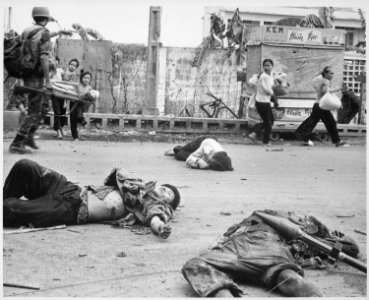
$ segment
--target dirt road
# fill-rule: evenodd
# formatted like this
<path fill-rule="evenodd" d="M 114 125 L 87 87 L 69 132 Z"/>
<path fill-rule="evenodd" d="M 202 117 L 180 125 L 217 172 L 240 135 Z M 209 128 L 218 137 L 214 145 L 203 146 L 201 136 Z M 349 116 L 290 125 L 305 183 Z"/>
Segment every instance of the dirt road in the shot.
<path fill-rule="evenodd" d="M 23 157 L 30 158 L 66 175 L 68 179 L 81 185 L 94 184 L 99 185 L 113 167 L 122 166 L 148 179 L 153 179 L 161 183 L 170 183 L 179 186 L 182 197 L 182 203 L 171 226 L 173 230 L 169 240 L 161 240 L 151 234 L 139 234 L 128 229 L 117 229 L 101 224 L 92 224 L 55 230 L 3 235 L 3 272 L 4 282 L 38 286 L 41 290 L 34 290 L 4 287 L 3 292 L 4 296 L 48 296 L 67 297 L 71 296 L 126 297 L 196 297 L 180 272 L 182 265 L 189 259 L 206 250 L 231 225 L 241 220 L 257 209 L 280 209 L 314 215 L 332 229 L 337 229 L 353 237 L 359 244 L 361 251 L 360 261 L 366 261 L 366 236 L 356 231 L 366 232 L 366 146 L 359 144 L 346 149 L 329 146 L 306 148 L 286 143 L 270 149 L 259 146 L 239 144 L 224 144 L 231 157 L 235 170 L 231 172 L 202 171 L 186 168 L 185 164 L 163 155 L 165 150 L 172 148 L 173 144 L 163 143 L 79 142 L 47 140 L 40 141 L 42 149 L 35 154 L 21 156 L 8 153 L 10 140 L 6 139 L 3 146 L 4 154 L 3 174 L 5 178 L 14 162 Z M 348 296 L 366 297 L 366 275 L 340 262 L 323 270 L 306 270 L 306 277 L 320 288 L 325 296 L 343 297 Z M 278 297 L 275 292 L 270 293 L 259 287 L 243 285 L 244 297 Z"/>

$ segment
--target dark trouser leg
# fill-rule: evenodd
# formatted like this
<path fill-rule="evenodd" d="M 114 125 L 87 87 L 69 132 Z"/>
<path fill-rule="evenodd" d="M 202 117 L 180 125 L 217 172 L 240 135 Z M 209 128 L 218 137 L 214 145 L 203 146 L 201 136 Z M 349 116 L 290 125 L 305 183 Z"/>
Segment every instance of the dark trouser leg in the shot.
<path fill-rule="evenodd" d="M 54 125 L 53 127 L 55 131 L 57 131 L 61 129 L 61 117 L 62 113 L 61 109 L 63 108 L 64 100 L 57 99 L 54 97 L 52 97 L 52 105 L 54 113 Z"/>
<path fill-rule="evenodd" d="M 61 128 L 62 128 L 67 125 L 68 122 L 67 121 L 68 119 L 66 115 L 67 108 L 66 105 L 67 105 L 65 100 L 62 100 L 60 106 L 61 104 L 60 111 L 61 111 L 61 115 L 64 115 L 61 117 L 61 121 L 60 124 Z"/>
<path fill-rule="evenodd" d="M 186 160 L 190 154 L 197 150 L 200 146 L 203 140 L 204 140 L 207 138 L 212 138 L 214 137 L 202 136 L 197 138 L 196 138 L 190 142 L 182 146 L 175 146 L 173 150 L 175 154 L 175 158 L 178 160 L 182 161 L 186 161 Z"/>
<path fill-rule="evenodd" d="M 321 118 L 328 132 L 331 137 L 332 142 L 336 144 L 337 143 L 340 141 L 337 129 L 337 125 L 335 120 L 331 112 L 327 110 L 323 110 L 319 108 L 321 111 Z"/>
<path fill-rule="evenodd" d="M 270 103 L 266 103 L 258 102 L 256 100 L 256 107 L 259 114 L 262 119 L 263 128 L 264 132 L 263 137 L 263 143 L 266 144 L 269 142 L 269 137 L 272 130 L 272 126 L 274 122 L 274 118 L 272 112 Z"/>
<path fill-rule="evenodd" d="M 191 153 L 197 150 L 200 146 L 203 141 L 207 138 L 213 138 L 211 137 L 204 136 L 196 138 L 195 139 L 188 143 L 183 146 L 182 149 L 183 150 L 186 152 L 190 152 Z"/>
<path fill-rule="evenodd" d="M 63 175 L 44 167 L 31 160 L 26 159 L 22 159 L 16 162 L 10 171 L 5 181 L 3 191 L 3 198 L 19 198 L 23 196 L 29 199 L 33 199 L 38 198 L 46 194 L 52 193 L 64 187 L 67 181 L 67 179 Z"/>
<path fill-rule="evenodd" d="M 63 189 L 52 194 L 47 194 L 38 198 L 30 200 L 23 200 L 16 198 L 8 198 L 3 200 L 3 214 L 4 226 L 26 226 L 31 223 L 33 226 L 38 227 L 52 226 L 61 224 L 74 225 L 77 223 L 77 217 L 78 211 L 81 201 L 79 197 L 80 189 L 72 183 L 67 182 Z M 71 192 L 67 195 L 62 195 L 63 191 L 67 191 L 68 189 L 75 192 Z"/>
<path fill-rule="evenodd" d="M 321 118 L 319 104 L 315 103 L 313 106 L 311 114 L 306 120 L 302 122 L 295 132 L 295 137 L 296 135 L 297 139 L 302 140 L 306 143 L 309 139 L 309 138 L 320 119 Z"/>
<path fill-rule="evenodd" d="M 230 290 L 233 295 L 240 297 L 242 294 L 242 292 L 229 276 L 225 273 L 220 271 L 214 267 L 203 260 L 198 258 L 193 258 L 186 262 L 182 269 L 182 273 L 185 278 L 190 284 L 197 294 L 203 297 L 210 297 L 214 295 L 214 293 L 222 289 L 226 289 Z"/>
<path fill-rule="evenodd" d="M 84 112 L 87 111 L 87 106 L 83 104 L 82 103 L 79 107 L 78 112 L 78 123 L 79 123 L 83 126 L 84 126 L 88 123 L 87 122 L 84 116 Z"/>
<path fill-rule="evenodd" d="M 263 123 L 260 122 L 260 123 L 255 124 L 251 131 L 251 132 L 255 132 L 259 139 L 263 131 Z"/>
<path fill-rule="evenodd" d="M 77 139 L 78 137 L 78 127 L 77 129 L 78 123 L 78 109 L 77 104 L 79 103 L 74 102 L 70 102 L 70 125 L 72 137 L 73 139 Z"/>
<path fill-rule="evenodd" d="M 173 149 L 174 153 L 174 156 L 176 160 L 182 161 L 186 161 L 189 156 L 190 156 L 191 152 L 187 152 L 182 149 L 176 148 Z"/>
<path fill-rule="evenodd" d="M 9 226 L 14 226 L 27 225 L 31 223 L 36 226 L 51 226 L 57 224 L 74 224 L 76 212 L 81 201 L 79 197 L 80 188 L 67 180 L 64 176 L 56 172 L 46 168 L 33 161 L 26 159 L 21 159 L 12 168 L 5 181 L 3 192 L 3 211 L 4 225 Z M 20 200 L 21 196 L 29 200 Z"/>

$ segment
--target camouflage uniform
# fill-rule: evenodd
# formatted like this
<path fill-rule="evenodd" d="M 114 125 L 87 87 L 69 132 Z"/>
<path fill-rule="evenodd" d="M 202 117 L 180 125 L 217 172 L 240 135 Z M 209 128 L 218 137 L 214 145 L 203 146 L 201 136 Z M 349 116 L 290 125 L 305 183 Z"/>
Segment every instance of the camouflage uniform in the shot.
<path fill-rule="evenodd" d="M 217 244 L 206 253 L 187 261 L 182 270 L 183 275 L 197 293 L 203 297 L 208 297 L 222 289 L 227 289 L 236 297 L 241 297 L 243 293 L 236 282 L 245 281 L 272 289 L 276 286 L 277 278 L 281 271 L 288 269 L 292 270 L 304 277 L 303 267 L 310 258 L 323 255 L 318 250 L 308 247 L 304 247 L 297 241 L 288 241 L 275 229 L 267 224 L 257 215 L 253 214 L 241 222 L 230 227 Z M 267 210 L 262 212 L 288 219 L 301 227 L 305 231 L 331 246 L 337 241 L 343 245 L 342 251 L 356 258 L 360 249 L 352 239 L 337 231 L 329 232 L 326 226 L 311 216 L 301 217 L 289 212 L 288 213 L 277 211 Z"/>
<path fill-rule="evenodd" d="M 34 144 L 34 135 L 37 129 L 43 121 L 49 109 L 49 103 L 50 97 L 39 93 L 34 93 L 30 92 L 28 95 L 28 111 L 27 115 L 22 122 L 16 137 L 10 146 L 10 150 L 15 147 L 16 149 L 21 151 L 13 151 L 21 153 L 23 147 L 27 145 L 35 149 L 39 148 Z M 43 88 L 44 84 L 44 78 L 41 66 L 41 61 L 48 60 L 51 49 L 50 34 L 48 30 L 45 28 L 35 34 L 31 39 L 30 47 L 29 51 L 31 51 L 32 56 L 35 60 L 34 61 L 35 66 L 33 71 L 22 78 L 25 86 L 38 89 Z M 22 34 L 22 39 L 25 39 L 34 29 L 44 27 L 36 24 L 26 29 Z"/>

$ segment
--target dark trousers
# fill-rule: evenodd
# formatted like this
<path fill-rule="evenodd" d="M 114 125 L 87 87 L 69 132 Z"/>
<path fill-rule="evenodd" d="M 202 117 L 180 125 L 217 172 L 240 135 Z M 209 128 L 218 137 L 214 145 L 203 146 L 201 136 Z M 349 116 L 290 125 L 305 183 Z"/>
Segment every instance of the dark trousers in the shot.
<path fill-rule="evenodd" d="M 199 137 L 186 144 L 182 146 L 177 146 L 173 148 L 175 159 L 179 160 L 180 161 L 186 161 L 190 154 L 196 151 L 200 146 L 203 140 L 208 139 L 206 138 L 211 138 L 217 140 L 213 137 L 203 136 L 201 137 Z"/>
<path fill-rule="evenodd" d="M 337 144 L 340 140 L 337 129 L 337 125 L 335 120 L 332 114 L 329 110 L 324 110 L 320 108 L 318 103 L 314 103 L 311 115 L 304 121 L 300 125 L 296 130 L 295 134 L 298 139 L 301 139 L 306 142 L 309 140 L 309 136 L 311 136 L 314 129 L 319 121 L 322 120 L 330 136 L 333 143 Z"/>
<path fill-rule="evenodd" d="M 49 110 L 49 103 L 50 97 L 37 93 L 30 92 L 28 98 L 28 111 L 21 124 L 18 134 L 24 137 L 32 136 L 37 129 L 43 121 L 46 115 Z M 24 79 L 24 85 L 34 88 L 39 89 L 43 86 L 43 78 L 35 75 Z"/>
<path fill-rule="evenodd" d="M 62 224 L 71 225 L 76 224 L 77 216 L 81 201 L 80 196 L 81 188 L 70 182 L 62 175 L 56 172 L 46 168 L 33 161 L 26 159 L 22 159 L 15 163 L 5 181 L 3 192 L 3 217 L 4 227 L 11 226 L 11 227 L 28 226 L 30 223 L 36 227 L 52 226 Z M 22 197 L 28 200 L 20 199 Z"/>
<path fill-rule="evenodd" d="M 71 100 L 70 105 L 70 126 L 71 130 L 72 138 L 75 139 L 79 138 L 78 129 L 78 124 L 83 122 L 83 114 L 84 108 L 83 103 L 77 102 L 72 102 Z"/>
<path fill-rule="evenodd" d="M 54 114 L 54 127 L 53 127 L 55 131 L 62 129 L 62 127 L 66 125 L 67 122 L 66 121 L 67 119 L 65 115 L 66 113 L 66 107 L 64 107 L 65 101 L 66 100 L 59 99 L 52 97 L 52 103 Z"/>
<path fill-rule="evenodd" d="M 257 124 L 254 126 L 252 131 L 256 133 L 257 135 L 261 135 L 262 130 L 263 132 L 263 143 L 265 144 L 269 143 L 270 135 L 274 121 L 274 117 L 272 112 L 271 105 L 268 101 L 268 103 L 260 102 L 256 101 L 255 104 L 258 112 L 262 120 L 262 122 Z"/>

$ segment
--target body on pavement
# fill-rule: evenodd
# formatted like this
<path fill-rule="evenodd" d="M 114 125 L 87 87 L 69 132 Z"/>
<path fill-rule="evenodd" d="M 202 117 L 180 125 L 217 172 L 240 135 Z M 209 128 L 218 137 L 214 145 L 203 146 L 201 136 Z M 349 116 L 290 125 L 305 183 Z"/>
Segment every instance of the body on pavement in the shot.
<path fill-rule="evenodd" d="M 5 227 L 29 226 L 38 227 L 43 227 L 63 224 L 72 225 L 110 221 L 123 219 L 131 213 L 136 220 L 149 227 L 157 234 L 165 238 L 170 234 L 170 227 L 167 223 L 172 217 L 180 201 L 178 189 L 171 185 L 158 185 L 154 182 L 146 182 L 123 169 L 114 169 L 102 186 L 87 186 L 83 188 L 67 180 L 65 176 L 28 159 L 22 159 L 14 164 L 5 181 L 3 191 L 3 219 Z"/>
<path fill-rule="evenodd" d="M 278 291 L 286 296 L 300 297 L 323 296 L 317 287 L 307 281 L 304 277 L 303 267 L 322 269 L 321 259 L 326 258 L 319 249 L 311 247 L 297 239 L 291 240 L 283 234 L 280 228 L 274 228 L 254 213 L 244 220 L 230 227 L 217 243 L 207 252 L 186 262 L 182 269 L 182 273 L 198 295 L 205 297 L 242 297 L 242 291 L 236 282 L 257 284 L 271 290 Z M 356 258 L 359 251 L 357 244 L 352 239 L 340 232 L 334 231 L 330 232 L 326 226 L 312 216 L 299 216 L 291 212 L 285 212 L 269 210 L 264 210 L 264 214 L 273 216 L 290 221 L 300 226 L 302 230 L 331 246 L 339 241 L 343 246 L 342 251 Z"/>

